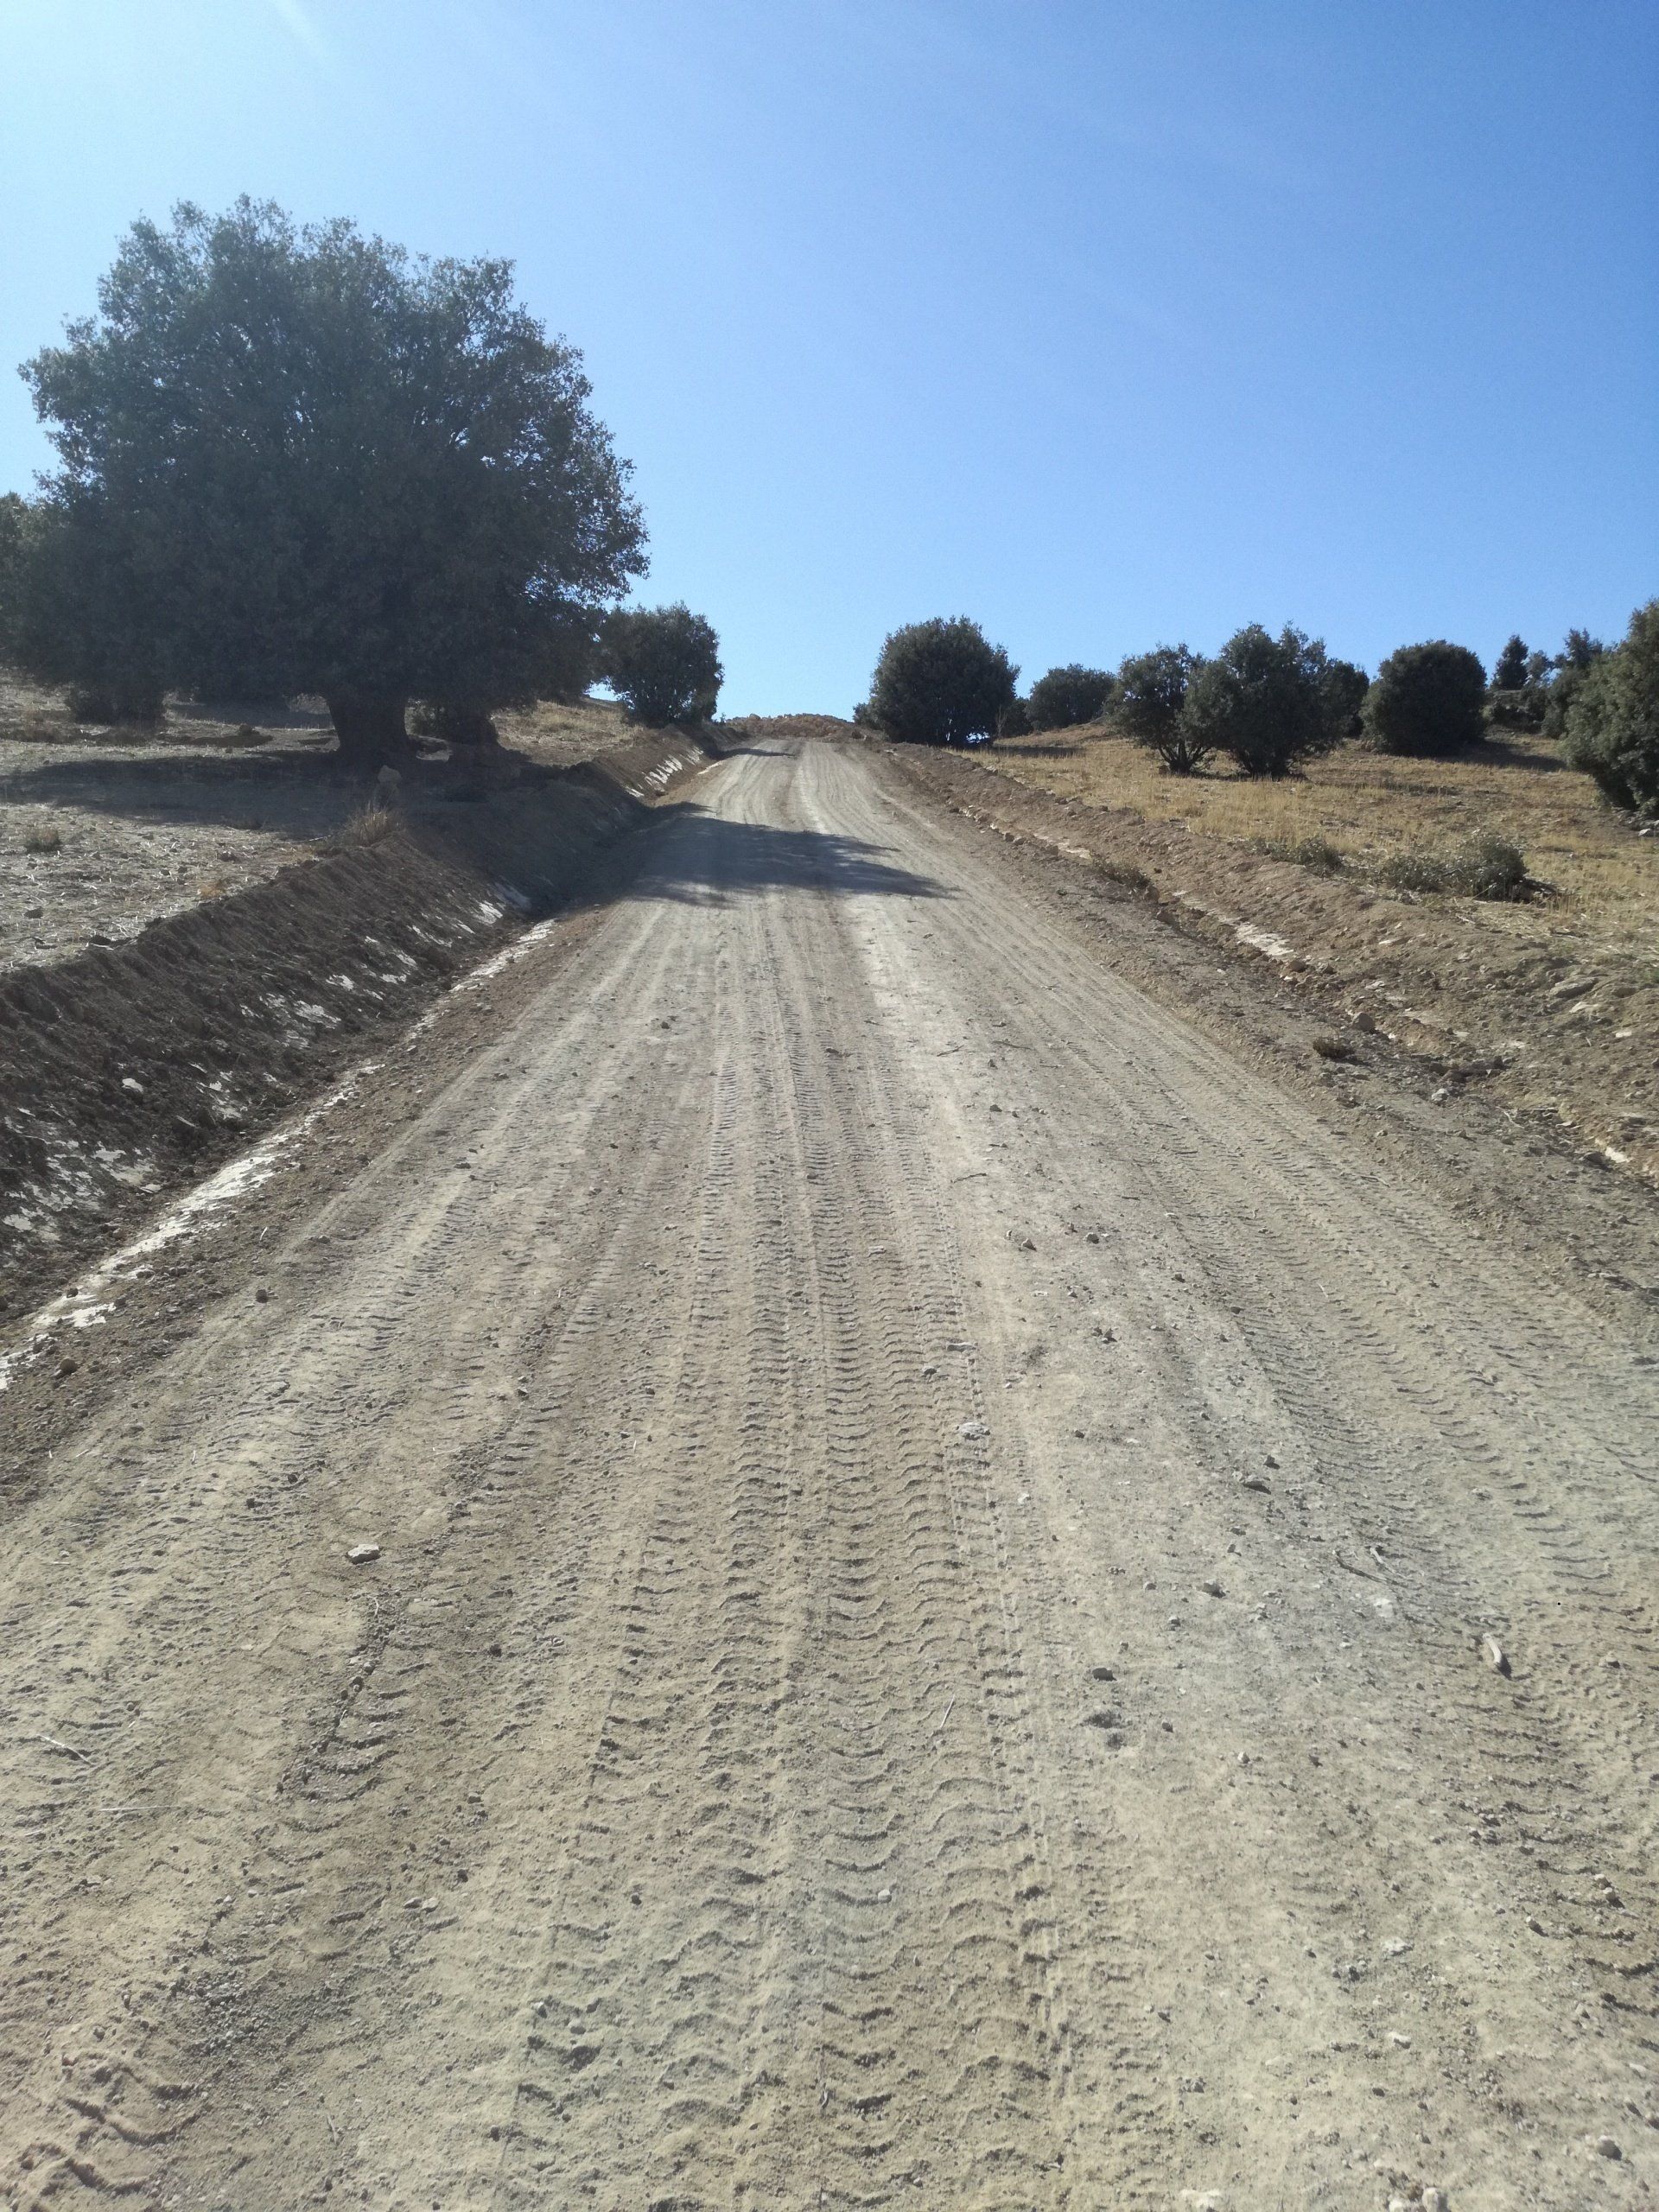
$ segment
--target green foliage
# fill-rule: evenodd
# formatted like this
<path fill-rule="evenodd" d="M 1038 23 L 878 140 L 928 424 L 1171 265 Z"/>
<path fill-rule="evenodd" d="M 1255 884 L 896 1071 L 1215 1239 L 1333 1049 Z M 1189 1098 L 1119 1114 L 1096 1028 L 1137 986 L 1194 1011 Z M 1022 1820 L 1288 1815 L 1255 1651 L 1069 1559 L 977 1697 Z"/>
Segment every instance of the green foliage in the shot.
<path fill-rule="evenodd" d="M 27 557 L 26 537 L 30 526 L 31 509 L 17 493 L 0 494 L 0 664 L 16 661 L 22 621 L 21 595 Z"/>
<path fill-rule="evenodd" d="M 1119 727 L 1136 742 L 1158 753 L 1169 773 L 1191 774 L 1201 767 L 1214 748 L 1188 725 L 1184 711 L 1194 673 L 1202 664 L 1184 644 L 1161 647 L 1125 658 L 1117 672 L 1114 716 Z"/>
<path fill-rule="evenodd" d="M 273 205 L 243 200 L 219 218 L 182 205 L 168 227 L 136 224 L 99 289 L 99 308 L 24 371 L 58 454 L 24 628 L 29 663 L 56 680 L 147 683 L 221 694 L 227 673 L 260 696 L 322 692 L 342 732 L 370 748 L 394 741 L 410 696 L 490 708 L 539 696 L 566 658 L 571 626 L 587 632 L 644 563 L 642 521 L 606 431 L 591 413 L 579 356 L 516 304 L 508 263 L 416 259 L 341 220 L 302 229 Z"/>
<path fill-rule="evenodd" d="M 1358 736 L 1361 729 L 1361 709 L 1370 683 L 1365 671 L 1356 664 L 1337 658 L 1325 658 L 1319 677 L 1326 732 L 1332 744 Z"/>
<path fill-rule="evenodd" d="M 995 735 L 1014 702 L 1017 671 L 1001 648 L 989 644 L 976 622 L 964 618 L 936 619 L 898 629 L 886 639 L 874 675 L 869 705 L 875 723 L 895 741 L 958 746 Z"/>
<path fill-rule="evenodd" d="M 1192 677 L 1182 719 L 1207 751 L 1227 753 L 1246 776 L 1284 777 L 1306 759 L 1326 752 L 1335 741 L 1327 705 L 1325 678 L 1328 664 L 1323 645 L 1288 625 L 1275 639 L 1260 624 L 1243 627 Z"/>
<path fill-rule="evenodd" d="M 1566 711 L 1565 753 L 1571 764 L 1590 774 L 1611 804 L 1646 817 L 1659 817 L 1659 601 L 1657 598 L 1634 612 L 1624 639 L 1614 649 L 1598 657 L 1583 671 Z"/>
<path fill-rule="evenodd" d="M 607 618 L 602 633 L 601 665 L 606 681 L 626 703 L 632 718 L 651 727 L 709 720 L 714 714 L 722 676 L 717 635 L 706 620 L 679 604 L 655 609 L 620 610 Z"/>
<path fill-rule="evenodd" d="M 1401 648 L 1383 661 L 1366 696 L 1362 716 L 1367 739 L 1379 750 L 1396 754 L 1432 756 L 1454 751 L 1483 738 L 1486 686 L 1484 668 L 1474 652 L 1442 639 Z"/>
<path fill-rule="evenodd" d="M 1529 653 L 1524 642 L 1518 633 L 1513 633 L 1503 646 L 1495 664 L 1491 679 L 1491 690 L 1495 692 L 1519 690 L 1527 681 Z"/>
<path fill-rule="evenodd" d="M 1382 880 L 1395 888 L 1421 893 L 1455 894 L 1490 901 L 1515 901 L 1531 896 L 1534 887 L 1522 852 L 1510 842 L 1489 832 L 1474 837 L 1445 854 L 1411 852 L 1395 855 L 1378 870 Z"/>
<path fill-rule="evenodd" d="M 1101 719 L 1116 684 L 1112 673 L 1073 664 L 1051 669 L 1033 683 L 1026 702 L 1029 729 L 1037 732 L 1073 727 Z"/>
<path fill-rule="evenodd" d="M 994 734 L 997 739 L 1022 737 L 1032 734 L 1033 729 L 1028 702 L 1016 696 L 999 715 Z"/>
<path fill-rule="evenodd" d="M 1556 672 L 1545 689 L 1540 726 L 1545 737 L 1558 743 L 1565 739 L 1571 707 L 1585 678 L 1608 650 L 1604 644 L 1580 628 L 1568 631 L 1561 652 L 1555 657 L 1552 664 Z"/>

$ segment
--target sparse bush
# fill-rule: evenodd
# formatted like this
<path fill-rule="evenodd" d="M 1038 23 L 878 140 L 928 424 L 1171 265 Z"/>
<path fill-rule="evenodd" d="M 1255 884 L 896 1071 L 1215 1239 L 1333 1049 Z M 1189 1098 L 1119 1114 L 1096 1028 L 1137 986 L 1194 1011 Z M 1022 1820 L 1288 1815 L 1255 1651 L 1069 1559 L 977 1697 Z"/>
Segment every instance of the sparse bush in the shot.
<path fill-rule="evenodd" d="M 1201 767 L 1215 748 L 1187 723 L 1184 710 L 1195 671 L 1202 664 L 1184 644 L 1160 647 L 1124 659 L 1117 673 L 1115 715 L 1118 726 L 1135 741 L 1159 755 L 1167 772 L 1189 775 Z"/>
<path fill-rule="evenodd" d="M 1490 901 L 1516 901 L 1529 897 L 1535 887 L 1529 874 L 1524 855 L 1512 842 L 1491 832 L 1471 837 L 1460 846 L 1441 854 L 1408 852 L 1392 856 L 1378 871 L 1380 880 L 1393 888 L 1419 893 L 1452 894 Z"/>
<path fill-rule="evenodd" d="M 392 833 L 397 820 L 397 809 L 373 798 L 347 817 L 330 836 L 321 841 L 316 849 L 326 856 L 378 844 Z"/>
<path fill-rule="evenodd" d="M 231 675 L 258 697 L 325 694 L 344 749 L 368 763 L 403 748 L 408 698 L 454 697 L 493 708 L 543 696 L 569 629 L 583 630 L 643 568 L 644 527 L 573 349 L 550 337 L 515 299 L 508 263 L 418 260 L 340 220 L 302 229 L 275 206 L 244 199 L 219 218 L 181 205 L 169 225 L 135 224 L 99 291 L 100 309 L 25 370 L 61 465 L 46 489 L 34 589 L 25 594 L 25 666 L 47 681 L 213 691 Z"/>
<path fill-rule="evenodd" d="M 1594 658 L 1580 676 L 1565 715 L 1565 753 L 1570 763 L 1589 773 L 1611 804 L 1643 816 L 1659 817 L 1659 598 L 1635 611 L 1624 639 L 1616 648 Z"/>
<path fill-rule="evenodd" d="M 1017 671 L 1001 648 L 990 644 L 977 624 L 966 617 L 936 619 L 899 628 L 885 639 L 872 686 L 870 709 L 876 725 L 893 741 L 956 747 L 994 736 L 1014 701 Z"/>
<path fill-rule="evenodd" d="M 624 702 L 633 719 L 652 728 L 712 719 L 722 677 L 716 632 L 706 620 L 679 604 L 659 608 L 619 610 L 606 619 L 601 635 L 601 663 L 605 680 Z"/>
<path fill-rule="evenodd" d="M 1112 673 L 1073 664 L 1051 669 L 1034 683 L 1025 703 L 1030 729 L 1036 732 L 1073 727 L 1099 720 L 1116 686 Z"/>
<path fill-rule="evenodd" d="M 1193 677 L 1185 699 L 1182 720 L 1208 750 L 1228 753 L 1246 776 L 1283 778 L 1306 759 L 1326 752 L 1336 740 L 1329 722 L 1324 681 L 1327 665 L 1322 645 L 1287 625 L 1276 639 L 1260 624 L 1242 628 Z"/>
<path fill-rule="evenodd" d="M 25 833 L 22 842 L 22 849 L 26 855 L 35 856 L 54 856 L 60 852 L 62 845 L 61 834 L 55 826 L 29 830 Z"/>
<path fill-rule="evenodd" d="M 874 717 L 870 701 L 867 698 L 855 703 L 852 710 L 850 719 L 855 727 L 867 728 L 874 726 Z"/>
<path fill-rule="evenodd" d="M 1482 739 L 1486 690 L 1484 671 L 1478 657 L 1467 649 L 1441 639 L 1398 649 L 1383 661 L 1367 694 L 1363 710 L 1363 730 L 1370 742 L 1381 751 L 1402 755 L 1433 756 L 1452 752 Z"/>
<path fill-rule="evenodd" d="M 1340 873 L 1345 865 L 1344 855 L 1336 845 L 1322 835 L 1313 834 L 1294 839 L 1268 839 L 1262 841 L 1261 850 L 1272 856 L 1287 861 L 1323 876 Z"/>

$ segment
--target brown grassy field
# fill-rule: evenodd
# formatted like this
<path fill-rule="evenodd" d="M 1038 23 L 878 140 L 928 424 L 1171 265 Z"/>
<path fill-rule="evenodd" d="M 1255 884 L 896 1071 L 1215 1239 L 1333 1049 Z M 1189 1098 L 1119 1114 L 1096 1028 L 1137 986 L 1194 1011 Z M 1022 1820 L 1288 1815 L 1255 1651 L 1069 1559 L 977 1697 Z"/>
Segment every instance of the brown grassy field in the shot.
<path fill-rule="evenodd" d="M 1310 765 L 1305 776 L 1279 783 L 1242 778 L 1224 765 L 1202 776 L 1182 778 L 1164 774 L 1155 757 L 1101 724 L 1041 738 L 1003 741 L 981 756 L 988 765 L 1038 789 L 1236 843 L 1286 845 L 1319 836 L 1334 845 L 1357 876 L 1370 876 L 1396 855 L 1444 851 L 1475 833 L 1495 832 L 1521 847 L 1534 875 L 1552 887 L 1548 908 L 1559 917 L 1625 940 L 1659 942 L 1659 837 L 1642 838 L 1602 804 L 1590 779 L 1562 764 L 1554 746 L 1537 737 L 1515 736 L 1491 744 L 1486 756 L 1425 761 L 1378 754 L 1353 743 Z"/>

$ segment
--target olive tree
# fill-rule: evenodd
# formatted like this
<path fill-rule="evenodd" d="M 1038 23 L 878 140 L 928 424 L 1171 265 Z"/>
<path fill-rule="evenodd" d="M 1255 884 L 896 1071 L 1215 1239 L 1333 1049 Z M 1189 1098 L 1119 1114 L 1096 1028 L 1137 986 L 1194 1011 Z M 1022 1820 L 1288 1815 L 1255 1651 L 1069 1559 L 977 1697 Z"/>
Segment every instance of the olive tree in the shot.
<path fill-rule="evenodd" d="M 1472 651 L 1440 639 L 1397 649 L 1382 663 L 1363 702 L 1363 721 L 1367 740 L 1379 750 L 1397 754 L 1431 756 L 1452 751 L 1484 738 L 1486 685 L 1484 666 Z"/>
<path fill-rule="evenodd" d="M 328 700 L 343 752 L 370 761 L 403 746 L 407 701 L 478 715 L 544 694 L 569 666 L 571 632 L 592 639 L 603 610 L 643 569 L 643 523 L 574 349 L 546 331 L 516 300 L 508 262 L 417 259 L 341 220 L 301 228 L 274 205 L 244 199 L 219 217 L 181 205 L 168 226 L 136 223 L 99 288 L 99 308 L 23 371 L 56 451 L 22 645 L 35 672 L 64 681 L 120 679 L 213 693 L 229 671 L 264 696 L 318 691 Z"/>
<path fill-rule="evenodd" d="M 723 677 L 716 633 L 708 620 L 677 604 L 660 608 L 619 610 L 607 619 L 602 632 L 600 666 L 606 681 L 626 703 L 632 718 L 651 727 L 711 719 Z"/>
<path fill-rule="evenodd" d="M 1332 728 L 1325 692 L 1326 659 L 1323 645 L 1287 624 L 1276 639 L 1258 623 L 1242 627 L 1194 676 L 1187 694 L 1182 719 L 1207 751 L 1227 753 L 1245 776 L 1281 778 L 1290 773 L 1304 760 L 1329 750 L 1339 734 Z"/>
<path fill-rule="evenodd" d="M 1116 687 L 1112 673 L 1074 664 L 1052 668 L 1033 683 L 1026 702 L 1029 728 L 1035 732 L 1073 727 L 1099 720 Z"/>
<path fill-rule="evenodd" d="M 868 709 L 873 721 L 890 740 L 954 747 L 995 736 L 1014 703 L 1018 671 L 1001 648 L 989 644 L 977 623 L 963 617 L 933 620 L 899 628 L 886 639 L 873 681 Z"/>
<path fill-rule="evenodd" d="M 1659 817 L 1659 601 L 1656 598 L 1634 612 L 1625 638 L 1615 649 L 1595 655 L 1583 671 L 1566 710 L 1565 753 L 1569 763 L 1590 774 L 1610 802 L 1643 815 Z"/>
<path fill-rule="evenodd" d="M 1214 748 L 1187 724 L 1185 710 L 1190 683 L 1201 664 L 1185 645 L 1160 647 L 1124 658 L 1116 674 L 1114 716 L 1120 728 L 1136 742 L 1158 753 L 1168 773 L 1192 774 L 1203 766 Z"/>

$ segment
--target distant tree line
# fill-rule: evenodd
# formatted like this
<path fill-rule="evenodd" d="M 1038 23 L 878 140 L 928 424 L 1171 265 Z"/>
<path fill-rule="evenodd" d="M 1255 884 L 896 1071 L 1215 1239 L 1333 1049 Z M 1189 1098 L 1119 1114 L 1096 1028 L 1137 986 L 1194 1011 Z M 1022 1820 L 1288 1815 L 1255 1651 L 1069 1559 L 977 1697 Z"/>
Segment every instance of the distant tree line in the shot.
<path fill-rule="evenodd" d="M 490 741 L 497 709 L 578 695 L 604 679 L 644 721 L 712 714 L 721 676 L 714 631 L 683 607 L 618 612 L 617 602 L 646 565 L 645 523 L 573 346 L 550 336 L 516 299 L 507 262 L 418 259 L 341 221 L 301 228 L 275 206 L 244 199 L 219 217 L 181 205 L 168 226 L 136 223 L 99 288 L 98 308 L 23 368 L 58 462 L 34 499 L 0 498 L 0 656 L 40 679 L 68 686 L 71 708 L 90 720 L 153 719 L 168 690 L 206 698 L 323 696 L 346 755 L 371 764 L 404 748 L 411 703 L 421 728 L 462 743 Z"/>
<path fill-rule="evenodd" d="M 1114 673 L 1074 663 L 1050 670 L 1020 696 L 1017 668 L 966 616 L 918 623 L 893 632 L 884 643 L 870 692 L 853 718 L 899 741 L 960 746 L 1100 724 L 1148 748 L 1171 774 L 1195 775 L 1219 756 L 1247 777 L 1282 778 L 1351 739 L 1387 753 L 1433 757 L 1481 745 L 1496 730 L 1535 731 L 1561 741 L 1567 760 L 1592 775 L 1613 804 L 1639 812 L 1659 813 L 1659 600 L 1637 611 L 1624 641 L 1611 651 L 1580 630 L 1570 631 L 1561 652 L 1547 657 L 1513 635 L 1499 654 L 1490 682 L 1478 655 L 1443 639 L 1398 648 L 1370 676 L 1291 625 L 1274 634 L 1257 623 L 1241 628 L 1211 657 L 1169 644 L 1127 657 Z"/>

